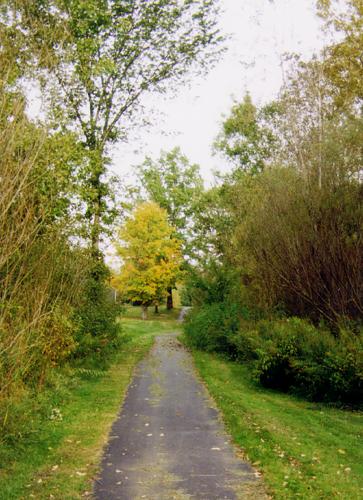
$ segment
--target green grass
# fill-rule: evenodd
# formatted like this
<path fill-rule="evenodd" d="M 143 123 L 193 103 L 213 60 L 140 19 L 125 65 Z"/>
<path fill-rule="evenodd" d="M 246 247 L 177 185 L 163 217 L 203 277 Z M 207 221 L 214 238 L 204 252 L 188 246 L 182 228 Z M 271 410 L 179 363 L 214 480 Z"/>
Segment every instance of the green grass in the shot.
<path fill-rule="evenodd" d="M 140 308 L 127 308 L 122 321 L 125 341 L 108 371 L 69 369 L 58 373 L 50 389 L 39 396 L 39 401 L 18 403 L 18 415 L 9 414 L 8 418 L 18 420 L 13 427 L 13 439 L 0 443 L 0 500 L 29 498 L 62 500 L 82 498 L 92 491 L 92 486 L 110 427 L 119 409 L 135 365 L 149 350 L 156 334 L 173 331 L 181 325 L 176 321 L 179 311 L 168 312 L 163 309 L 155 320 L 151 310 L 148 322 L 139 320 Z M 248 367 L 231 362 L 210 354 L 194 352 L 196 365 L 223 414 L 228 430 L 245 455 L 262 473 L 271 494 L 276 498 L 326 499 L 331 497 L 356 500 L 363 498 L 362 414 L 312 404 L 284 394 L 263 389 L 252 381 Z M 54 420 L 49 419 L 55 407 L 62 417 Z"/>
<path fill-rule="evenodd" d="M 199 352 L 193 352 L 195 363 L 212 396 L 221 410 L 227 427 L 237 445 L 242 448 L 244 454 L 261 472 L 273 498 L 282 499 L 320 499 L 337 498 L 356 500 L 363 498 L 363 449 L 362 445 L 363 423 L 362 413 L 340 410 L 307 402 L 288 395 L 264 389 L 253 381 L 248 367 L 224 359 L 215 355 Z"/>
<path fill-rule="evenodd" d="M 178 319 L 180 312 L 180 308 L 174 308 L 171 310 L 167 310 L 165 306 L 159 306 L 159 313 L 156 314 L 154 311 L 154 307 L 148 307 L 148 321 L 156 321 L 161 322 L 170 321 L 174 321 Z M 125 318 L 130 318 L 142 320 L 141 313 L 141 307 L 137 306 L 125 306 L 124 311 L 122 315 Z"/>
<path fill-rule="evenodd" d="M 107 371 L 68 368 L 58 372 L 54 378 L 52 386 L 39 395 L 37 399 L 20 400 L 7 417 L 14 420 L 8 427 L 7 439 L 0 440 L 0 500 L 33 498 L 40 499 L 52 498 L 60 500 L 81 498 L 91 494 L 93 480 L 97 472 L 103 448 L 106 443 L 110 427 L 116 416 L 130 380 L 135 364 L 145 355 L 152 345 L 155 335 L 177 329 L 179 324 L 172 320 L 173 315 L 169 314 L 161 321 L 138 321 L 128 318 L 122 320 L 124 339 L 124 343 Z M 50 419 L 53 413 L 56 419 Z M 19 421 L 14 411 L 18 412 Z"/>

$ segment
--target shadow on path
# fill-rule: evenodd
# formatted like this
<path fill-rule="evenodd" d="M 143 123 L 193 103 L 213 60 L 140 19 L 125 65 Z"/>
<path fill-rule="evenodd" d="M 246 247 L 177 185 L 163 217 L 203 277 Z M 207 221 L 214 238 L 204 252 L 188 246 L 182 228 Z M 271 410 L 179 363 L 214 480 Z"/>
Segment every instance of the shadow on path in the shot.
<path fill-rule="evenodd" d="M 237 457 L 210 398 L 194 372 L 191 356 L 177 340 L 175 333 L 158 337 L 155 345 L 148 357 L 140 363 L 128 391 L 121 413 L 113 425 L 109 442 L 102 463 L 102 471 L 95 485 L 95 497 L 99 500 L 109 500 L 118 499 L 127 500 L 150 499 L 161 500 L 184 499 L 213 499 L 266 498 L 261 480 L 251 466 Z"/>

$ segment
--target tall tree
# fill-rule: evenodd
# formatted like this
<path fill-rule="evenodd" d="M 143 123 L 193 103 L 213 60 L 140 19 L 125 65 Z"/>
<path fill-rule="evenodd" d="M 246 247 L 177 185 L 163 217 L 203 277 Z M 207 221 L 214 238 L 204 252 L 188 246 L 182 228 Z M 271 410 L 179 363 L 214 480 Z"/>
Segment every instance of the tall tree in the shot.
<path fill-rule="evenodd" d="M 176 236 L 182 242 L 183 254 L 186 261 L 192 257 L 192 250 L 191 239 L 194 223 L 193 216 L 199 199 L 203 190 L 203 182 L 199 172 L 199 166 L 196 164 L 191 164 L 186 156 L 181 152 L 180 148 L 175 148 L 168 152 L 162 152 L 159 160 L 154 160 L 149 157 L 145 159 L 144 163 L 137 168 L 139 181 L 141 185 L 141 189 L 146 192 L 147 197 L 158 204 L 167 211 L 169 223 L 175 228 Z M 172 285 L 168 292 L 167 306 L 169 309 L 173 308 L 172 291 Z"/>
<path fill-rule="evenodd" d="M 163 151 L 157 160 L 147 157 L 143 163 L 137 167 L 138 178 L 142 191 L 146 192 L 146 196 L 158 204 L 167 211 L 169 223 L 175 228 L 178 238 L 182 240 L 184 244 L 184 254 L 188 253 L 187 243 L 192 224 L 192 218 L 197 200 L 198 200 L 203 190 L 203 181 L 200 174 L 199 165 L 190 163 L 187 157 L 181 152 L 180 148 L 177 147 L 168 152 Z"/>
<path fill-rule="evenodd" d="M 173 227 L 168 224 L 166 211 L 153 202 L 147 202 L 137 207 L 132 215 L 120 232 L 120 243 L 117 247 L 118 252 L 123 260 L 123 264 L 120 275 L 115 279 L 115 284 L 120 290 L 123 297 L 141 303 L 143 310 L 143 318 L 146 319 L 148 306 L 153 305 L 157 306 L 165 297 L 168 289 L 175 281 L 180 273 L 181 260 L 180 241 L 174 237 L 175 231 Z"/>
<path fill-rule="evenodd" d="M 221 151 L 227 158 L 233 162 L 237 171 L 248 171 L 252 173 L 256 173 L 261 172 L 271 159 L 276 148 L 277 139 L 273 132 L 271 125 L 271 120 L 278 111 L 277 107 L 272 104 L 258 109 L 253 103 L 250 95 L 247 93 L 244 97 L 242 102 L 234 104 L 229 115 L 223 123 L 222 130 L 217 138 L 214 145 L 215 149 Z"/>
<path fill-rule="evenodd" d="M 33 44 L 44 68 L 41 73 L 43 86 L 52 97 L 52 107 L 58 121 L 61 115 L 70 121 L 72 127 L 77 125 L 88 153 L 88 165 L 83 171 L 84 197 L 91 226 L 90 233 L 91 246 L 95 256 L 99 256 L 99 246 L 103 224 L 107 222 L 107 205 L 106 201 L 108 188 L 106 180 L 108 147 L 117 140 L 125 138 L 131 119 L 135 117 L 143 96 L 152 91 L 164 92 L 169 84 L 183 81 L 186 74 L 208 69 L 218 51 L 216 47 L 220 41 L 216 23 L 217 15 L 216 0 L 190 0 L 183 2 L 172 0 L 88 0 L 38 0 L 34 2 L 13 2 L 18 14 L 14 19 L 20 22 L 22 30 Z M 43 40 L 45 33 L 48 39 L 46 44 L 48 49 L 47 57 L 43 57 Z"/>

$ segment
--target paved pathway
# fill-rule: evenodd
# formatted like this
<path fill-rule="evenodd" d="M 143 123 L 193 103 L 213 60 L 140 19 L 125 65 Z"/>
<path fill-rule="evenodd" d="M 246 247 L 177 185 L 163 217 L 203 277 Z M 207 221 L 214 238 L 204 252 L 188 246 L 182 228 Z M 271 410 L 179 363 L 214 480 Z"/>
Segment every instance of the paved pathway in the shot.
<path fill-rule="evenodd" d="M 176 334 L 158 336 L 155 345 L 148 357 L 140 363 L 128 391 L 122 410 L 112 429 L 109 444 L 105 452 L 100 478 L 95 482 L 95 495 L 98 500 L 137 500 L 141 499 L 170 500 L 198 499 L 209 500 L 218 499 L 267 498 L 263 492 L 263 485 L 250 465 L 236 457 L 234 449 L 225 433 L 217 412 L 204 387 L 197 379 L 190 355 L 176 339 Z"/>
<path fill-rule="evenodd" d="M 185 306 L 181 309 L 178 320 L 179 322 L 183 322 L 185 317 L 191 309 L 191 307 L 187 306 Z"/>

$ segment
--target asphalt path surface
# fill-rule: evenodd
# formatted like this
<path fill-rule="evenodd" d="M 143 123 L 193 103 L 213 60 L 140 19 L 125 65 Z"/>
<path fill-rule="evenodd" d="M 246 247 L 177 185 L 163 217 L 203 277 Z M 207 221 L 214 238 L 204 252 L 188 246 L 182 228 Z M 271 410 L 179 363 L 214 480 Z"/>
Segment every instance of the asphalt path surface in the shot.
<path fill-rule="evenodd" d="M 159 500 L 186 499 L 201 499 L 205 500 L 222 499 L 266 498 L 262 482 L 251 465 L 239 458 L 224 429 L 218 413 L 204 386 L 198 379 L 189 353 L 178 341 L 175 334 L 158 336 L 150 354 L 138 366 L 119 415 L 113 426 L 103 459 L 100 476 L 95 483 L 94 493 L 97 500 L 108 500 L 119 499 L 128 500 L 151 499 Z"/>

